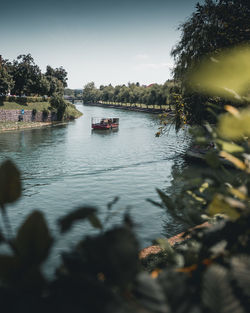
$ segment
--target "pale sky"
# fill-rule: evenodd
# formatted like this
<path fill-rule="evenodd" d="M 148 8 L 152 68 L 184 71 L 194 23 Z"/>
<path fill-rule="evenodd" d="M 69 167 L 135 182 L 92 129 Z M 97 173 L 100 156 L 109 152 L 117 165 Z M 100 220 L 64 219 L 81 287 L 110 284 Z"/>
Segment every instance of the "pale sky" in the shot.
<path fill-rule="evenodd" d="M 163 0 L 130 0 L 124 1 L 116 0 L 73 0 L 69 1 L 61 0 L 45 0 L 41 1 L 31 0 L 12 0 L 6 1 L 2 0 L 1 5 L 0 32 L 1 44 L 0 54 L 6 59 L 12 60 L 20 54 L 31 53 L 37 65 L 45 72 L 46 64 L 55 67 L 63 66 L 68 73 L 68 88 L 82 88 L 87 82 L 94 81 L 97 86 L 101 84 L 108 85 L 126 84 L 130 82 L 140 82 L 141 84 L 162 83 L 171 77 L 171 69 L 173 65 L 173 60 L 170 56 L 170 51 L 180 38 L 180 33 L 177 29 L 178 25 L 186 20 L 194 10 L 197 0 L 177 0 L 173 1 Z"/>

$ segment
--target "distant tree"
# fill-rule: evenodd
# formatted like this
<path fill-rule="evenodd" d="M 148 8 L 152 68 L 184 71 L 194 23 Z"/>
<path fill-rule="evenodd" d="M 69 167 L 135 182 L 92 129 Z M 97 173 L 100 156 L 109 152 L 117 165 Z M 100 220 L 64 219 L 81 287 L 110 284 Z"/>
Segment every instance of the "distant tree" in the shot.
<path fill-rule="evenodd" d="M 99 87 L 101 94 L 100 92 L 100 97 L 102 101 L 110 101 L 108 102 L 114 101 L 114 89 L 112 85 L 111 84 L 107 86 L 100 86 L 100 89 Z"/>
<path fill-rule="evenodd" d="M 0 65 L 0 94 L 8 94 L 9 91 L 13 88 L 14 84 L 13 78 L 12 77 L 8 72 L 4 65 Z"/>
<path fill-rule="evenodd" d="M 50 91 L 50 83 L 49 81 L 43 73 L 40 78 L 38 89 L 39 92 L 38 92 L 41 96 L 45 95 L 49 95 Z"/>
<path fill-rule="evenodd" d="M 51 76 L 46 76 L 46 78 L 49 83 L 49 87 L 48 96 L 51 96 L 56 93 L 62 95 L 63 95 L 64 91 L 63 83 L 55 77 Z"/>
<path fill-rule="evenodd" d="M 73 89 L 65 88 L 64 91 L 64 95 L 73 97 L 75 94 Z"/>
<path fill-rule="evenodd" d="M 38 94 L 39 92 L 39 85 L 41 77 L 41 71 L 38 66 L 34 63 L 34 59 L 32 58 L 31 54 L 26 54 L 28 55 L 19 55 L 16 60 L 13 61 L 12 71 L 11 75 L 12 74 L 14 82 L 13 93 L 20 95 L 24 94 L 29 95 L 34 94 Z"/>
<path fill-rule="evenodd" d="M 66 101 L 64 100 L 61 94 L 54 93 L 51 97 L 50 100 L 51 107 L 56 109 L 57 111 L 57 116 L 58 120 L 62 120 L 66 109 L 67 105 Z"/>
<path fill-rule="evenodd" d="M 57 79 L 62 83 L 63 87 L 63 88 L 67 87 L 67 74 L 66 70 L 62 67 L 57 68 L 53 69 L 52 67 L 48 65 L 46 69 L 46 71 L 45 75 L 48 77 L 53 77 Z"/>
<path fill-rule="evenodd" d="M 100 93 L 98 89 L 95 86 L 94 82 L 90 82 L 86 84 L 83 89 L 83 102 L 86 103 L 93 103 L 97 102 L 100 98 Z"/>

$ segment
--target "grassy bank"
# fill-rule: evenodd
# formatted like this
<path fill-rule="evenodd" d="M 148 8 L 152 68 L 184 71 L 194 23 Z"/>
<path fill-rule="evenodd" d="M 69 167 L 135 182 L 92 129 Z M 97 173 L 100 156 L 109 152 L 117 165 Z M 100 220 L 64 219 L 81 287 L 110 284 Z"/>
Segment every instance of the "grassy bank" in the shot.
<path fill-rule="evenodd" d="M 76 109 L 75 105 L 69 102 L 67 102 L 68 104 L 65 111 L 65 118 L 68 119 L 75 119 L 83 115 L 81 112 Z"/>
<path fill-rule="evenodd" d="M 50 103 L 46 101 L 40 102 L 34 102 L 23 104 L 19 104 L 18 102 L 12 101 L 11 102 L 7 101 L 1 101 L 0 104 L 0 109 L 9 110 L 14 110 L 18 109 L 31 110 L 35 109 L 38 111 L 44 111 L 42 110 L 47 109 L 50 107 Z"/>
<path fill-rule="evenodd" d="M 17 102 L 13 101 L 0 101 L 0 109 L 7 110 L 20 110 L 22 109 L 27 110 L 31 110 L 36 109 L 37 112 L 41 112 L 44 110 L 49 110 L 50 108 L 50 104 L 48 101 L 34 102 L 28 102 L 24 104 L 21 104 Z M 74 105 L 68 102 L 67 101 L 67 106 L 65 112 L 65 119 L 74 119 L 79 117 L 83 114 L 82 113 L 76 109 Z"/>

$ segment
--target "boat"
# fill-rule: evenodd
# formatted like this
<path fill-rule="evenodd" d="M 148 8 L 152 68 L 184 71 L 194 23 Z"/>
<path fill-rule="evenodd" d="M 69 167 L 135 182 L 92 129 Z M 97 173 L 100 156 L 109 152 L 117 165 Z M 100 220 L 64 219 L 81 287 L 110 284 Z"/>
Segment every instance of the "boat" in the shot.
<path fill-rule="evenodd" d="M 119 118 L 98 118 L 95 117 L 94 119 L 93 117 L 91 121 L 92 129 L 102 130 L 117 129 L 119 126 Z"/>

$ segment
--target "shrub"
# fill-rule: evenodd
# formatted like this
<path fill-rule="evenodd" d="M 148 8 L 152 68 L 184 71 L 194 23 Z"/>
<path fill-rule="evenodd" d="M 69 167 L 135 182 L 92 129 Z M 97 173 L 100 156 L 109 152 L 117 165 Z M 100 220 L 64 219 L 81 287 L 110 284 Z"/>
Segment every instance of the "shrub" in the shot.
<path fill-rule="evenodd" d="M 57 94 L 53 94 L 50 99 L 50 102 L 51 106 L 57 110 L 57 116 L 58 120 L 62 120 L 64 117 L 64 115 L 67 105 L 66 101 L 63 99 L 61 95 Z"/>
<path fill-rule="evenodd" d="M 48 118 L 49 112 L 45 107 L 42 112 L 42 116 L 43 120 L 46 120 Z"/>

